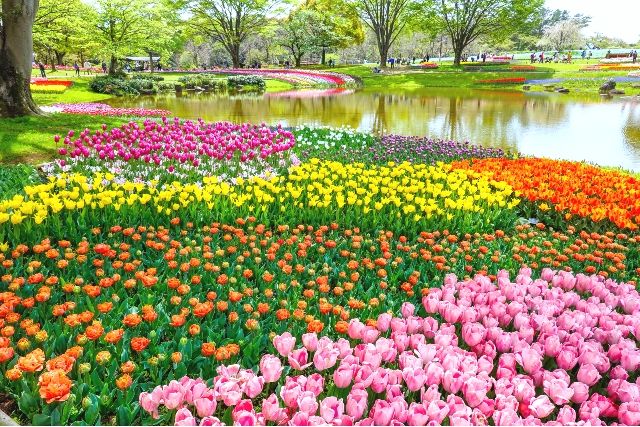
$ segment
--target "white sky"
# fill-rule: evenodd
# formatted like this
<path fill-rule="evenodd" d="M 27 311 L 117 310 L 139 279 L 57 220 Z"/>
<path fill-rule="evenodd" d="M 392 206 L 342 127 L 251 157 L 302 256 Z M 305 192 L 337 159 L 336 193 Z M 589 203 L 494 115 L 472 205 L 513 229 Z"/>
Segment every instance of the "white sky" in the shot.
<path fill-rule="evenodd" d="M 546 7 L 553 9 L 565 9 L 572 13 L 580 13 L 591 16 L 592 20 L 590 26 L 583 31 L 585 36 L 589 36 L 597 33 L 601 33 L 607 36 L 619 38 L 629 42 L 638 42 L 640 39 L 640 0 L 545 0 Z"/>

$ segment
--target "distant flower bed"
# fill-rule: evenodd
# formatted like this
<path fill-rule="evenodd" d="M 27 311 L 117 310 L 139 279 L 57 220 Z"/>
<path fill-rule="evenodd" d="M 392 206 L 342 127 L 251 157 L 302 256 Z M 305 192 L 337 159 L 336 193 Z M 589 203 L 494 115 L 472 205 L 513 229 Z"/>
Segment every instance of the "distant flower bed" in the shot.
<path fill-rule="evenodd" d="M 511 78 L 486 79 L 480 80 L 479 79 L 478 83 L 485 84 L 522 84 L 527 80 L 523 77 L 513 77 Z"/>
<path fill-rule="evenodd" d="M 55 104 L 54 107 L 59 112 L 70 114 L 82 114 L 98 116 L 129 116 L 142 117 L 157 116 L 155 117 L 172 115 L 171 111 L 159 109 L 133 108 L 115 108 L 103 103 L 78 103 L 76 104 Z"/>
<path fill-rule="evenodd" d="M 73 85 L 73 81 L 69 80 L 55 79 L 51 79 L 35 78 L 31 80 L 31 86 L 61 86 L 70 87 Z"/>
<path fill-rule="evenodd" d="M 536 69 L 536 67 L 531 65 L 515 65 L 510 67 L 510 69 L 513 71 L 535 71 Z"/>
<path fill-rule="evenodd" d="M 237 74 L 242 75 L 253 75 L 286 81 L 297 86 L 339 86 L 354 85 L 355 81 L 352 77 L 345 74 L 330 72 L 293 69 L 217 69 L 210 72 L 231 75 Z"/>
<path fill-rule="evenodd" d="M 32 93 L 55 94 L 62 94 L 67 90 L 67 86 L 61 85 L 45 85 L 45 86 L 30 84 L 30 90 Z"/>
<path fill-rule="evenodd" d="M 266 97 L 281 98 L 313 98 L 331 96 L 352 94 L 355 91 L 351 89 L 339 88 L 331 88 L 327 89 L 309 89 L 293 90 L 278 92 L 272 92 L 265 95 Z"/>
<path fill-rule="evenodd" d="M 466 66 L 483 67 L 501 65 L 509 65 L 509 61 L 498 60 L 494 60 L 492 61 L 488 61 L 484 62 L 480 61 L 472 62 L 462 62 L 461 65 Z"/>
<path fill-rule="evenodd" d="M 433 62 L 421 62 L 419 66 L 420 68 L 429 69 L 433 69 L 438 68 L 439 65 L 437 63 Z"/>

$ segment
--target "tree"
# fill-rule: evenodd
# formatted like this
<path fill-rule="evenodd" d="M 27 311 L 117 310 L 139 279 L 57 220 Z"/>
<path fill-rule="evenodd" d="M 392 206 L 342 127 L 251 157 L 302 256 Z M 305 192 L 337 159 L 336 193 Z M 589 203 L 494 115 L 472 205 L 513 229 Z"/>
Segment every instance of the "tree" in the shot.
<path fill-rule="evenodd" d="M 98 46 L 94 39 L 96 20 L 95 10 L 90 6 L 83 3 L 79 0 L 68 0 L 61 3 L 57 0 L 41 0 L 39 9 L 35 19 L 33 29 L 34 49 L 40 57 L 46 57 L 55 72 L 55 65 L 63 65 L 64 57 L 71 52 L 77 53 L 80 61 L 84 62 L 84 54 L 90 50 L 94 51 Z"/>
<path fill-rule="evenodd" d="M 242 65 L 241 50 L 242 45 L 249 36 L 259 33 L 267 24 L 266 14 L 270 11 L 273 5 L 272 0 L 196 0 L 192 10 L 193 18 L 191 23 L 217 42 L 221 43 L 230 56 L 234 67 L 238 68 Z"/>
<path fill-rule="evenodd" d="M 579 23 L 573 20 L 567 20 L 558 22 L 546 30 L 542 38 L 539 43 L 539 46 L 551 48 L 561 52 L 566 49 L 578 47 L 582 41 L 581 27 Z"/>
<path fill-rule="evenodd" d="M 387 59 L 390 47 L 402 31 L 409 20 L 408 14 L 409 10 L 410 0 L 355 0 L 354 4 L 364 22 L 373 32 L 375 36 L 380 59 L 380 67 L 386 67 Z"/>
<path fill-rule="evenodd" d="M 450 37 L 454 52 L 454 65 L 460 65 L 462 54 L 466 47 L 479 38 L 483 38 L 495 42 L 506 39 L 514 33 L 535 27 L 538 22 L 542 8 L 543 0 L 436 0 L 427 8 L 439 22 L 439 24 Z"/>
<path fill-rule="evenodd" d="M 32 29 L 39 4 L 39 0 L 2 0 L 0 13 L 0 117 L 12 117 L 42 113 L 33 100 L 30 91 L 30 80 L 32 71 L 33 49 Z"/>
<path fill-rule="evenodd" d="M 322 49 L 321 62 L 324 66 L 326 62 L 326 53 L 327 49 L 342 49 L 355 44 L 361 44 L 364 40 L 364 32 L 359 15 L 355 7 L 351 4 L 343 0 L 307 0 L 302 8 L 315 13 L 314 20 L 309 28 L 312 34 L 313 42 L 316 46 Z"/>
<path fill-rule="evenodd" d="M 277 32 L 277 37 L 281 46 L 288 50 L 294 59 L 296 68 L 300 66 L 302 57 L 313 48 L 314 42 L 311 30 L 314 24 L 314 20 L 317 15 L 315 12 L 305 9 L 297 9 L 292 12 L 287 19 L 283 21 Z"/>

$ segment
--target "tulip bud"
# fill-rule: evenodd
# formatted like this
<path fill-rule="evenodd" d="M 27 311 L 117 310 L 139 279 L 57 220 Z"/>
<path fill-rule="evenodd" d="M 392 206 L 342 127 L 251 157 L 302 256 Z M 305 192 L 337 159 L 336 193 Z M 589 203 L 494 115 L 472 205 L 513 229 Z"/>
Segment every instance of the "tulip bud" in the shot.
<path fill-rule="evenodd" d="M 238 278 L 233 277 L 229 278 L 229 282 L 233 284 L 236 284 L 237 283 L 237 279 Z"/>
<path fill-rule="evenodd" d="M 225 261 L 224 261 L 221 266 L 223 267 L 221 268 L 225 268 L 225 269 L 229 267 L 229 262 Z"/>
<path fill-rule="evenodd" d="M 81 291 L 81 287 L 76 285 L 76 286 L 73 287 L 73 293 L 75 294 L 79 294 Z"/>
<path fill-rule="evenodd" d="M 28 350 L 31 346 L 31 344 L 29 340 L 25 338 L 22 338 L 18 341 L 17 346 L 20 351 L 24 351 Z"/>
<path fill-rule="evenodd" d="M 44 342 L 48 337 L 48 335 L 47 331 L 43 330 L 39 330 L 35 335 L 35 337 L 36 341 L 40 342 Z"/>
<path fill-rule="evenodd" d="M 83 409 L 88 409 L 91 405 L 91 399 L 87 396 L 82 399 L 82 405 Z"/>
<path fill-rule="evenodd" d="M 120 297 L 116 294 L 114 294 L 112 295 L 112 299 L 115 303 L 116 302 L 120 301 Z"/>
<path fill-rule="evenodd" d="M 85 345 L 88 341 L 87 337 L 83 334 L 77 337 L 77 340 L 76 340 L 79 345 Z"/>
<path fill-rule="evenodd" d="M 148 363 L 153 366 L 157 365 L 159 361 L 158 358 L 159 357 L 153 356 L 148 359 Z"/>
<path fill-rule="evenodd" d="M 149 335 L 148 333 L 150 339 L 155 339 L 157 336 L 157 332 L 154 330 L 153 330 L 149 332 Z"/>
<path fill-rule="evenodd" d="M 81 363 L 80 365 L 79 363 L 78 369 L 79 373 L 84 374 L 90 372 L 91 368 L 91 364 L 89 363 Z"/>
<path fill-rule="evenodd" d="M 159 361 L 162 362 L 166 360 L 167 356 L 165 353 L 159 353 L 158 356 L 157 355 Z"/>
<path fill-rule="evenodd" d="M 104 394 L 100 396 L 100 401 L 103 405 L 107 405 L 110 403 L 111 399 L 109 395 L 105 394 Z"/>

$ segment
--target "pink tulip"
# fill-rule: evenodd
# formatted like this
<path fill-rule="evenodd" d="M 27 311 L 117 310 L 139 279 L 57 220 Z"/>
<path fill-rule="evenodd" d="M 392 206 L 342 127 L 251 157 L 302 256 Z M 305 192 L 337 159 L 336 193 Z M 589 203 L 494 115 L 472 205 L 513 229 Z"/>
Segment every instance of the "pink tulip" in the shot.
<path fill-rule="evenodd" d="M 262 373 L 265 382 L 269 383 L 278 381 L 282 373 L 283 369 L 282 365 L 280 361 L 277 357 L 270 355 L 264 355 L 260 361 L 260 372 Z"/>
<path fill-rule="evenodd" d="M 273 392 L 268 399 L 263 400 L 262 407 L 262 413 L 267 421 L 271 421 L 277 423 L 286 418 L 286 414 L 285 410 L 280 407 L 278 399 L 276 395 Z"/>
<path fill-rule="evenodd" d="M 309 351 L 315 352 L 317 350 L 318 344 L 318 338 L 316 333 L 307 333 L 302 335 L 302 341 L 305 348 Z"/>
<path fill-rule="evenodd" d="M 324 389 L 324 378 L 318 373 L 314 373 L 306 378 L 306 381 L 304 385 L 304 390 L 312 392 L 316 397 L 322 393 Z"/>
<path fill-rule="evenodd" d="M 574 393 L 571 399 L 572 402 L 579 404 L 585 402 L 589 397 L 589 388 L 586 384 L 579 382 L 573 382 L 570 386 Z"/>
<path fill-rule="evenodd" d="M 355 420 L 359 420 L 362 416 L 366 410 L 368 405 L 368 395 L 366 391 L 362 389 L 357 389 L 353 388 L 347 397 L 346 406 L 346 413 Z"/>
<path fill-rule="evenodd" d="M 518 356 L 518 360 L 521 365 L 526 373 L 532 374 L 538 371 L 542 368 L 542 359 L 540 354 L 534 349 L 529 348 L 527 349 L 523 349 Z"/>
<path fill-rule="evenodd" d="M 554 378 L 555 379 L 545 380 L 544 383 L 544 391 L 556 405 L 561 405 L 569 403 L 574 394 L 574 390 L 568 386 L 570 385 L 566 380 Z"/>
<path fill-rule="evenodd" d="M 174 425 L 179 426 L 197 426 L 196 420 L 193 416 L 191 412 L 186 408 L 181 408 L 176 412 Z"/>
<path fill-rule="evenodd" d="M 408 389 L 411 391 L 416 391 L 423 387 L 425 383 L 426 379 L 426 374 L 422 368 L 412 369 L 414 368 L 405 368 L 402 373 L 403 377 Z"/>
<path fill-rule="evenodd" d="M 408 411 L 408 417 L 407 421 L 408 425 L 413 426 L 426 426 L 429 420 L 429 416 L 427 413 L 427 408 L 423 404 L 419 404 L 414 402 L 410 404 Z"/>
<path fill-rule="evenodd" d="M 462 336 L 464 340 L 468 346 L 473 347 L 479 344 L 484 340 L 486 333 L 486 328 L 479 324 L 475 323 L 465 323 L 462 328 Z"/>
<path fill-rule="evenodd" d="M 162 399 L 166 407 L 171 410 L 179 407 L 183 405 L 185 391 L 181 384 L 174 380 L 170 382 L 167 386 L 163 387 L 163 395 Z"/>
<path fill-rule="evenodd" d="M 224 426 L 224 425 L 217 417 L 209 416 L 201 419 L 199 426 L 203 427 Z"/>
<path fill-rule="evenodd" d="M 464 382 L 462 389 L 464 397 L 468 405 L 472 408 L 474 408 L 480 405 L 486 397 L 488 392 L 491 388 L 491 384 L 487 381 L 481 379 L 477 377 L 471 377 Z"/>
<path fill-rule="evenodd" d="M 198 416 L 201 418 L 212 416 L 216 410 L 217 402 L 213 393 L 209 393 L 199 398 L 194 401 L 194 405 L 196 409 Z"/>
<path fill-rule="evenodd" d="M 336 387 L 341 388 L 345 388 L 350 385 L 353 378 L 353 370 L 350 366 L 340 365 L 334 372 L 333 377 Z"/>
<path fill-rule="evenodd" d="M 376 323 L 376 327 L 382 332 L 384 332 L 388 331 L 392 317 L 389 313 L 383 313 L 379 315 Z"/>
<path fill-rule="evenodd" d="M 585 364 L 580 366 L 577 375 L 577 380 L 589 386 L 593 386 L 595 384 L 600 380 L 601 376 L 595 366 L 591 364 Z"/>
<path fill-rule="evenodd" d="M 552 413 L 555 407 L 551 401 L 550 401 L 548 396 L 543 395 L 535 398 L 529 403 L 529 409 L 531 412 L 531 414 L 537 418 L 545 418 Z"/>
<path fill-rule="evenodd" d="M 390 423 L 393 418 L 394 410 L 387 401 L 377 399 L 374 404 L 371 410 L 371 416 L 373 420 L 374 425 L 379 426 L 385 426 L 390 425 Z"/>
<path fill-rule="evenodd" d="M 286 332 L 281 335 L 276 335 L 273 339 L 273 344 L 276 349 L 281 356 L 286 357 L 291 353 L 295 346 L 296 338 L 292 336 L 289 332 Z"/>
<path fill-rule="evenodd" d="M 562 425 L 568 425 L 576 421 L 576 413 L 574 409 L 569 406 L 563 406 L 559 411 L 556 420 L 558 422 Z"/>
<path fill-rule="evenodd" d="M 297 370 L 303 370 L 312 365 L 308 361 L 308 354 L 306 348 L 302 348 L 292 351 L 288 356 L 288 361 L 291 367 Z"/>
<path fill-rule="evenodd" d="M 265 382 L 265 378 L 261 376 L 254 376 L 246 382 L 244 386 L 244 391 L 247 396 L 252 399 L 258 396 L 262 391 Z M 279 379 L 280 374 L 279 372 L 278 377 Z M 268 382 L 274 382 L 273 380 Z"/>
<path fill-rule="evenodd" d="M 626 402 L 621 404 L 618 411 L 618 416 L 619 420 L 623 425 L 627 425 L 631 426 L 636 425 L 640 425 L 640 402 L 637 401 L 633 402 Z"/>
<path fill-rule="evenodd" d="M 144 392 L 140 394 L 139 399 L 139 403 L 142 408 L 146 411 L 151 414 L 154 419 L 158 419 L 158 408 L 160 404 L 163 397 L 163 390 L 161 386 L 156 386 L 151 393 Z"/>
<path fill-rule="evenodd" d="M 342 400 L 340 400 L 333 396 L 324 398 L 320 405 L 320 415 L 327 423 L 331 423 L 335 419 L 340 419 L 344 412 L 344 404 Z"/>
<path fill-rule="evenodd" d="M 401 307 L 401 313 L 402 315 L 405 319 L 409 317 L 414 315 L 415 310 L 415 306 L 412 304 L 408 302 L 404 302 Z"/>
<path fill-rule="evenodd" d="M 308 391 L 303 391 L 298 397 L 297 401 L 297 405 L 300 411 L 304 412 L 311 416 L 311 415 L 315 415 L 317 411 L 319 406 L 315 396 L 312 392 Z"/>

